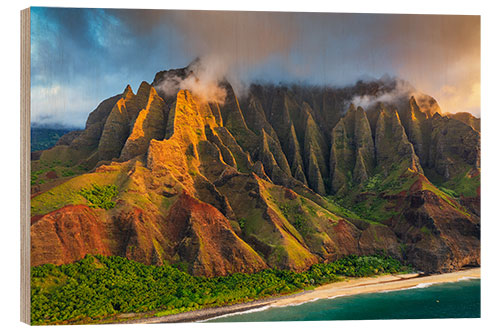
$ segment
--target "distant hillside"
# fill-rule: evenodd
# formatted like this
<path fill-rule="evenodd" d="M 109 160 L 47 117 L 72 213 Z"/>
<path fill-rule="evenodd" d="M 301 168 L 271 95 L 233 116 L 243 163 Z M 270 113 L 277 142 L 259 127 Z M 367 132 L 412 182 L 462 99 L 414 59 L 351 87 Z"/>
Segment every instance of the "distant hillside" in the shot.
<path fill-rule="evenodd" d="M 50 128 L 40 128 L 36 127 L 31 129 L 31 151 L 45 150 L 53 147 L 62 136 L 67 133 L 75 129 L 66 129 L 56 128 L 58 129 Z"/>

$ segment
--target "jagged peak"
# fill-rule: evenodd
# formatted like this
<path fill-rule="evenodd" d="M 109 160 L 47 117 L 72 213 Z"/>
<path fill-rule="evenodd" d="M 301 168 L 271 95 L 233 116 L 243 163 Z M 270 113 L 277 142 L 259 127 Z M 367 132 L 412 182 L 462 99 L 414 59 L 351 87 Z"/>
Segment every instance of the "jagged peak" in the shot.
<path fill-rule="evenodd" d="M 159 96 L 156 89 L 152 86 L 151 87 L 149 92 L 150 96 L 156 96 L 160 97 Z"/>
<path fill-rule="evenodd" d="M 295 127 L 293 123 L 291 123 L 290 126 L 290 138 L 291 142 L 297 147 L 298 150 L 300 148 L 298 144 L 298 139 L 297 139 Z"/>
<path fill-rule="evenodd" d="M 264 141 L 267 141 L 268 134 L 267 133 L 264 129 L 261 129 L 261 136 Z"/>
<path fill-rule="evenodd" d="M 356 110 L 356 105 L 355 107 L 354 103 L 350 103 L 350 104 L 346 113 L 346 115 L 349 114 L 354 113 Z"/>
<path fill-rule="evenodd" d="M 333 147 L 333 143 L 334 143 L 337 136 L 341 135 L 342 137 L 346 137 L 347 133 L 346 124 L 344 118 L 341 118 L 335 126 L 336 127 L 332 128 L 331 133 L 332 149 Z"/>
<path fill-rule="evenodd" d="M 409 101 L 409 107 L 410 113 L 408 116 L 410 120 L 415 121 L 415 120 L 422 121 L 429 118 L 431 116 L 427 113 L 423 112 L 414 96 L 411 96 L 411 97 Z"/>
<path fill-rule="evenodd" d="M 254 94 L 250 93 L 249 98 L 249 105 L 251 105 L 255 111 L 265 116 L 265 114 L 261 103 L 258 97 L 257 98 Z"/>
<path fill-rule="evenodd" d="M 430 118 L 436 113 L 442 114 L 442 111 L 439 105 L 436 100 L 432 97 L 428 95 L 422 94 L 419 95 L 415 97 L 417 101 L 421 111 L 426 114 L 427 118 Z"/>
<path fill-rule="evenodd" d="M 309 143 L 313 143 L 317 145 L 321 150 L 323 154 L 326 148 L 326 143 L 321 132 L 319 127 L 314 119 L 311 114 L 308 114 L 306 122 L 305 134 L 304 143 L 306 145 Z"/>
<path fill-rule="evenodd" d="M 375 111 L 379 114 L 383 113 L 387 113 L 388 111 L 387 106 L 382 102 L 377 102 L 376 106 L 375 107 Z"/>
<path fill-rule="evenodd" d="M 370 132 L 371 135 L 371 133 L 369 121 L 367 115 L 365 111 L 362 107 L 358 107 L 356 110 L 355 117 L 355 131 L 357 132 L 360 130 L 365 131 L 365 130 Z"/>
<path fill-rule="evenodd" d="M 270 152 L 269 140 L 271 139 L 267 133 L 263 128 L 261 131 L 261 150 L 268 151 Z"/>
<path fill-rule="evenodd" d="M 151 86 L 150 91 L 149 89 L 149 94 L 148 98 L 147 107 L 148 109 L 150 107 L 152 102 L 156 100 L 161 99 L 161 98 L 158 94 L 155 88 Z"/>
<path fill-rule="evenodd" d="M 262 134 L 261 147 L 262 153 L 266 154 L 270 154 L 273 158 L 271 160 L 275 162 L 279 168 L 286 176 L 291 177 L 292 173 L 291 174 L 290 166 L 284 153 L 283 152 L 281 145 L 279 141 L 274 139 L 264 130 L 262 130 Z M 264 162 L 264 166 L 267 168 L 272 169 L 271 165 Z M 272 171 L 270 174 L 272 180 L 274 177 Z"/>
<path fill-rule="evenodd" d="M 433 120 L 442 119 L 443 117 L 442 115 L 437 112 L 433 114 L 432 117 Z"/>
<path fill-rule="evenodd" d="M 223 124 L 231 129 L 239 128 L 244 130 L 248 130 L 248 127 L 244 118 L 241 110 L 239 101 L 231 85 L 227 80 L 223 80 L 220 84 L 221 87 L 225 89 L 226 93 L 225 99 L 223 104 L 220 109 L 223 120 Z"/>
<path fill-rule="evenodd" d="M 148 96 L 150 92 L 150 89 L 153 88 L 150 84 L 145 81 L 142 81 L 137 92 L 137 95 L 146 96 Z"/>
<path fill-rule="evenodd" d="M 291 121 L 289 112 L 288 107 L 286 92 L 278 88 L 275 92 L 272 100 L 271 111 L 269 119 L 271 123 L 275 123 L 276 131 L 278 136 L 280 140 L 284 140 L 286 136 L 286 132 L 288 129 L 288 125 Z"/>
<path fill-rule="evenodd" d="M 122 94 L 122 98 L 126 99 L 130 99 L 131 97 L 135 96 L 131 87 L 129 83 L 124 90 Z"/>
<path fill-rule="evenodd" d="M 364 109 L 360 106 L 359 105 L 356 109 L 356 113 L 359 114 L 365 114 L 366 116 L 366 113 Z"/>
<path fill-rule="evenodd" d="M 309 113 L 307 114 L 306 123 L 306 133 L 309 131 L 314 130 L 315 132 L 319 132 L 319 128 L 311 113 Z M 306 135 L 307 137 L 307 134 Z"/>
<path fill-rule="evenodd" d="M 384 103 L 380 103 L 377 108 L 377 110 L 379 114 L 378 119 L 385 119 L 390 120 L 394 123 L 398 123 L 401 124 L 400 116 L 398 110 L 394 107 L 387 107 Z"/>
<path fill-rule="evenodd" d="M 416 118 L 416 113 L 421 111 L 418 105 L 414 96 L 411 96 L 409 101 L 410 111 L 410 119 L 415 120 Z"/>
<path fill-rule="evenodd" d="M 398 125 L 401 125 L 401 121 L 399 113 L 397 109 L 393 108 L 392 110 L 391 108 L 391 114 L 393 121 L 394 121 L 398 123 L 400 124 Z"/>
<path fill-rule="evenodd" d="M 308 183 L 314 191 L 322 195 L 326 194 L 324 182 L 316 155 L 312 152 L 314 151 L 311 142 L 308 149 L 311 153 L 309 155 L 308 172 Z"/>
<path fill-rule="evenodd" d="M 309 119 L 309 117 L 312 117 L 312 109 L 310 105 L 306 102 L 304 101 L 301 106 L 301 112 L 304 112 L 306 115 L 306 119 Z"/>
<path fill-rule="evenodd" d="M 385 119 L 387 119 L 388 115 L 387 111 L 385 107 L 381 102 L 377 107 L 377 112 L 378 114 L 376 123 L 377 125 L 377 127 L 385 122 Z"/>
<path fill-rule="evenodd" d="M 297 138 L 295 128 L 293 124 L 293 122 L 290 126 L 290 129 L 288 141 L 289 160 L 291 167 L 291 171 L 296 174 L 298 168 L 303 169 L 303 163 L 301 155 L 300 146 L 300 145 Z"/>

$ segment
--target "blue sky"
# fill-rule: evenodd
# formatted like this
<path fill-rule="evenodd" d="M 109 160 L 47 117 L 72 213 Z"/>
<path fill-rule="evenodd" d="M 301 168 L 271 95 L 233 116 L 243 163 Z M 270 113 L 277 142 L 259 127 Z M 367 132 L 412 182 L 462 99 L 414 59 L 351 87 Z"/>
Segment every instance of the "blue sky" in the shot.
<path fill-rule="evenodd" d="M 47 124 L 57 123 L 70 126 L 83 127 L 89 113 L 104 99 L 122 92 L 129 83 L 135 92 L 141 81 L 152 81 L 156 72 L 166 69 L 184 67 L 198 56 L 205 60 L 214 78 L 228 77 L 235 86 L 244 86 L 252 81 L 261 80 L 275 82 L 304 82 L 312 84 L 347 85 L 363 78 L 378 78 L 386 74 L 403 78 L 418 89 L 435 97 L 445 112 L 466 111 L 480 115 L 480 24 L 478 16 L 396 15 L 301 13 L 229 12 L 124 10 L 51 8 L 34 7 L 31 14 L 32 62 L 32 121 Z"/>

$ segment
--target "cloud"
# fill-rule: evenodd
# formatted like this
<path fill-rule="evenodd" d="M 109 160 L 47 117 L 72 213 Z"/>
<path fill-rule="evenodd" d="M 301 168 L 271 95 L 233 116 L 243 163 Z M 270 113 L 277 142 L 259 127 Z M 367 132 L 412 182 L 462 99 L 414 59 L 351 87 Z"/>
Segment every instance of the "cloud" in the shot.
<path fill-rule="evenodd" d="M 399 104 L 401 100 L 406 104 L 412 95 L 419 95 L 420 93 L 411 85 L 406 81 L 396 78 L 385 77 L 379 82 L 389 88 L 381 90 L 384 92 L 374 95 L 357 95 L 352 98 L 350 102 L 346 103 L 346 109 L 352 103 L 357 107 L 359 106 L 366 110 L 370 109 L 380 103 L 389 104 L 387 103 L 395 104 L 393 103 Z"/>
<path fill-rule="evenodd" d="M 196 93 L 204 98 L 219 101 L 225 97 L 224 90 L 219 87 L 219 82 L 227 80 L 232 84 L 238 96 L 244 95 L 249 82 L 248 73 L 275 56 L 280 56 L 282 60 L 288 57 L 296 40 L 298 24 L 293 22 L 297 20 L 298 15 L 293 13 L 243 12 L 190 11 L 174 11 L 166 13 L 165 19 L 182 37 L 182 46 L 187 53 L 200 59 L 192 69 L 195 73 L 195 77 L 189 77 L 180 84 L 182 88 L 191 89 Z"/>
<path fill-rule="evenodd" d="M 144 80 L 152 79 L 157 71 L 183 67 L 199 56 L 203 65 L 198 68 L 196 78 L 178 84 L 208 99 L 221 99 L 218 81 L 228 79 L 239 95 L 244 94 L 249 83 L 256 80 L 274 82 L 302 82 L 311 84 L 342 86 L 352 84 L 365 75 L 378 78 L 386 74 L 402 78 L 409 82 L 419 90 L 436 98 L 445 112 L 468 111 L 480 115 L 480 20 L 478 16 L 408 15 L 317 13 L 188 11 L 45 8 L 34 8 L 32 15 L 32 81 L 34 86 L 58 86 L 64 87 L 56 98 L 61 99 L 83 93 L 85 102 L 77 113 L 89 113 L 92 109 L 82 110 L 90 104 L 94 106 L 104 99 L 121 92 L 128 82 L 135 88 Z M 36 112 L 58 113 L 63 119 L 68 111 L 60 101 L 52 111 L 40 106 L 34 113 L 34 117 L 43 117 Z"/>
<path fill-rule="evenodd" d="M 219 70 L 216 62 L 204 62 L 200 59 L 197 59 L 187 67 L 188 75 L 184 75 L 180 76 L 175 74 L 169 73 L 163 76 L 162 80 L 155 87 L 158 91 L 162 91 L 165 96 L 174 97 L 180 89 L 184 89 L 188 90 L 201 100 L 205 102 L 216 102 L 220 104 L 224 103 L 226 95 L 226 91 L 222 86 L 222 81 L 224 78 L 223 72 Z"/>
<path fill-rule="evenodd" d="M 42 125 L 51 124 L 62 124 L 71 127 L 82 128 L 87 118 L 89 112 L 93 110 L 96 106 L 92 100 L 86 99 L 84 94 L 79 93 L 77 89 L 73 89 L 73 87 L 65 87 L 57 84 L 44 86 L 32 86 L 31 91 L 31 104 L 32 122 Z"/>

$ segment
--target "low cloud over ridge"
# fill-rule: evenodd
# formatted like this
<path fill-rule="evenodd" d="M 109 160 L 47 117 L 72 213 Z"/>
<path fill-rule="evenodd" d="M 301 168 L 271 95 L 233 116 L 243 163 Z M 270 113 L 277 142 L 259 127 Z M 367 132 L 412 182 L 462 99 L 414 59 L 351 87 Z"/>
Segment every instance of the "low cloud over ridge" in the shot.
<path fill-rule="evenodd" d="M 478 16 L 349 14 L 192 11 L 122 10 L 35 8 L 33 15 L 33 87 L 61 86 L 66 93 L 56 97 L 62 101 L 52 110 L 53 118 L 68 112 L 79 114 L 74 118 L 85 119 L 81 114 L 89 114 L 88 104 L 65 109 L 73 102 L 68 97 L 78 94 L 95 106 L 102 100 L 121 91 L 128 82 L 137 88 L 142 80 L 151 80 L 157 71 L 186 66 L 193 58 L 200 57 L 204 66 L 198 82 L 182 82 L 185 88 L 194 89 L 202 84 L 201 94 L 208 98 L 221 99 L 220 91 L 212 83 L 226 77 L 240 94 L 251 81 L 260 80 L 275 82 L 303 82 L 311 84 L 340 86 L 352 84 L 364 76 L 379 78 L 386 74 L 403 78 L 419 90 L 436 98 L 444 112 L 469 112 L 480 116 L 480 20 Z M 50 107 L 49 102 L 42 99 L 34 102 L 33 116 L 41 120 Z M 95 82 L 91 87 L 84 86 L 89 82 Z"/>

